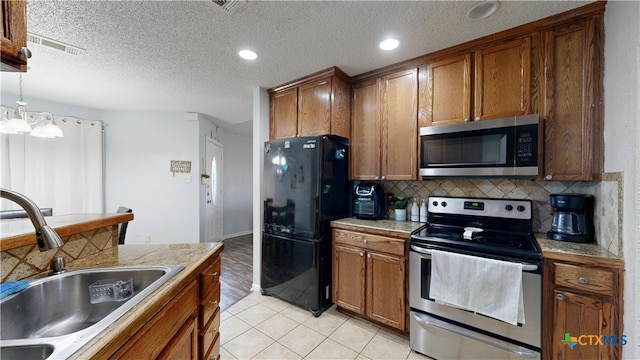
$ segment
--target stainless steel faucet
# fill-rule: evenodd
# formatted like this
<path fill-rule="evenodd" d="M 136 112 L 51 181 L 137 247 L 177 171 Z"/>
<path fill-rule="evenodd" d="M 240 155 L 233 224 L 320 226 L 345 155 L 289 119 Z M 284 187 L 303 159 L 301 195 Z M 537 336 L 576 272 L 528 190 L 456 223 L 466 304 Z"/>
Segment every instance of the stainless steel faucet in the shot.
<path fill-rule="evenodd" d="M 44 251 L 62 246 L 64 243 L 60 237 L 46 222 L 37 205 L 30 199 L 24 195 L 14 191 L 6 189 L 0 189 L 0 198 L 4 198 L 13 201 L 22 207 L 26 212 L 32 223 L 35 228 L 35 232 L 37 239 L 37 243 L 40 251 Z"/>

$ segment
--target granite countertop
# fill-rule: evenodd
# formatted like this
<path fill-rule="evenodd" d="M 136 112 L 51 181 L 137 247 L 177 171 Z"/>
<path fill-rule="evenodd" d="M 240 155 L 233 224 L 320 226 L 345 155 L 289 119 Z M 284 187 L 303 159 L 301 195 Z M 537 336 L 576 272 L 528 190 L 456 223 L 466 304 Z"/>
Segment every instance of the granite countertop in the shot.
<path fill-rule="evenodd" d="M 536 233 L 535 237 L 542 251 L 544 258 L 559 260 L 585 262 L 599 265 L 623 268 L 625 263 L 622 258 L 610 252 L 604 248 L 594 243 L 580 243 L 566 242 L 547 239 L 545 233 Z"/>
<path fill-rule="evenodd" d="M 203 270 L 208 259 L 212 256 L 218 256 L 223 248 L 223 243 L 197 243 L 193 244 L 163 244 L 121 245 L 107 249 L 97 254 L 71 262 L 67 265 L 67 269 L 148 265 L 184 265 L 185 269 L 181 271 L 126 313 L 70 357 L 72 359 L 107 358 L 116 351 L 168 302 L 172 299 L 191 281 Z"/>
<path fill-rule="evenodd" d="M 348 230 L 361 231 L 366 231 L 370 233 L 374 233 L 384 235 L 392 235 L 409 238 L 409 237 L 413 232 L 427 225 L 425 223 L 406 221 L 398 221 L 385 219 L 379 220 L 370 220 L 358 219 L 353 217 L 331 221 L 332 227 Z"/>
<path fill-rule="evenodd" d="M 52 228 L 62 237 L 96 229 L 107 226 L 115 225 L 133 220 L 134 217 L 132 213 L 82 213 L 80 214 L 72 214 L 53 216 L 45 216 L 45 222 Z M 31 221 L 29 218 L 20 218 L 18 219 L 4 219 L 0 221 L 0 246 L 2 250 L 6 250 L 36 243 L 35 230 Z"/>

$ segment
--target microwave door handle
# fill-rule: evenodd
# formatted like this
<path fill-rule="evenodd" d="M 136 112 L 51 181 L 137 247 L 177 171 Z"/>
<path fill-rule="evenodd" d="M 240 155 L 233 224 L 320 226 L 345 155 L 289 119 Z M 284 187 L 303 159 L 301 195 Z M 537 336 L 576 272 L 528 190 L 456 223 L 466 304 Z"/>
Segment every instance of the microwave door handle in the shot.
<path fill-rule="evenodd" d="M 422 254 L 431 255 L 432 251 L 431 250 L 420 247 L 414 245 L 410 245 L 412 250 Z M 534 271 L 538 270 L 538 265 L 534 264 L 525 263 L 521 263 L 523 272 L 524 271 Z"/>

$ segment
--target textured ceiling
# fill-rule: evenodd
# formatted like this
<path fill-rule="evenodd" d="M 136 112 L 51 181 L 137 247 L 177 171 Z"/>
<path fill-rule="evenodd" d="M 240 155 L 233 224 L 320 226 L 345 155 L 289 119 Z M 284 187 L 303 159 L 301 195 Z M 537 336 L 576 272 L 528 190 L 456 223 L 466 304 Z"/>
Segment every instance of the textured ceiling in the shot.
<path fill-rule="evenodd" d="M 339 67 L 351 76 L 428 53 L 584 5 L 583 1 L 502 1 L 496 14 L 484 20 L 470 22 L 465 14 L 478 1 L 259 1 L 241 2 L 228 12 L 209 0 L 197 1 L 43 1 L 29 0 L 28 5 L 28 32 L 70 44 L 85 49 L 84 55 L 76 56 L 31 43 L 27 44 L 33 53 L 24 82 L 25 102 L 29 97 L 102 110 L 174 111 L 202 113 L 230 131 L 245 132 L 251 128 L 252 108 L 252 89 L 258 86 L 268 88 L 334 65 Z M 17 74 L 2 72 L 2 93 L 17 93 Z M 393 52 L 384 52 L 376 45 L 389 34 L 400 40 L 400 47 Z M 238 58 L 237 51 L 247 47 L 258 53 L 258 59 L 252 62 Z"/>

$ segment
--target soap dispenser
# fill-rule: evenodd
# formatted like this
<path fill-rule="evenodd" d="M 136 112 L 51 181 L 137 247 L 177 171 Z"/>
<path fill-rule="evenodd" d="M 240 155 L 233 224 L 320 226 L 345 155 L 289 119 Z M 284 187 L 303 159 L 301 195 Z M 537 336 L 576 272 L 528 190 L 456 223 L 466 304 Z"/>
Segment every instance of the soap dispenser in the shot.
<path fill-rule="evenodd" d="M 419 210 L 419 221 L 425 223 L 427 222 L 427 216 L 428 212 L 427 207 L 427 199 L 423 199 L 421 206 Z"/>
<path fill-rule="evenodd" d="M 411 221 L 416 222 L 418 222 L 420 218 L 420 216 L 418 204 L 418 200 L 414 200 L 411 209 Z"/>

